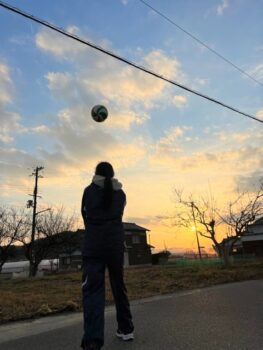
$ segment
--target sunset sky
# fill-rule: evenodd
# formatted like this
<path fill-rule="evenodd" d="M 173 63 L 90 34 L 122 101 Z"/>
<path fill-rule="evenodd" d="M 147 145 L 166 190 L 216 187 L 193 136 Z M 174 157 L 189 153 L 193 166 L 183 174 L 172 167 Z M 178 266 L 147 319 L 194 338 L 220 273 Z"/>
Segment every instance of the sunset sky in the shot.
<path fill-rule="evenodd" d="M 124 219 L 151 229 L 151 244 L 161 250 L 165 245 L 172 250 L 197 249 L 193 230 L 186 231 L 172 227 L 168 218 L 174 214 L 173 191 L 175 187 L 197 196 L 205 196 L 212 192 L 219 207 L 224 207 L 236 189 L 251 189 L 263 176 L 263 124 L 249 119 L 136 70 L 107 56 L 8 11 L 0 7 L 0 176 L 1 204 L 23 207 L 33 190 L 33 178 L 28 176 L 34 167 L 42 165 L 45 169 L 40 184 L 39 208 L 63 205 L 67 210 L 79 213 L 80 201 L 84 187 L 89 184 L 97 162 L 104 160 L 111 162 L 115 168 L 116 176 L 123 184 L 127 197 L 127 205 Z M 242 74 L 162 18 L 137 0 L 79 0 L 75 1 L 49 0 L 42 1 L 24 0 L 9 0 L 10 4 L 20 8 L 165 76 L 253 115 L 263 119 L 263 87 Z M 263 1 L 235 0 L 149 0 L 150 4 L 254 77 L 263 83 Z M 91 119 L 90 110 L 95 104 L 103 104 L 109 109 L 109 118 L 103 123 L 96 123 Z M 210 242 L 201 237 L 201 244 L 209 249 Z"/>

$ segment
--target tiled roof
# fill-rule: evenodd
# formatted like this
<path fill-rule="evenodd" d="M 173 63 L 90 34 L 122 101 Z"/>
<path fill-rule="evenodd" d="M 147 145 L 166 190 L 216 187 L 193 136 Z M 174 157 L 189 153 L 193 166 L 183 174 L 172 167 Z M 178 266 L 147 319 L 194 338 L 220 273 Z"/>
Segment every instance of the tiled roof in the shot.
<path fill-rule="evenodd" d="M 134 223 L 128 223 L 124 222 L 123 224 L 125 232 L 126 231 L 150 231 L 149 229 L 145 228 Z M 80 234 L 84 232 L 84 229 L 78 229 L 77 232 L 78 233 Z"/>
<path fill-rule="evenodd" d="M 124 229 L 124 231 L 129 232 L 145 232 L 150 231 L 149 229 L 145 228 L 135 224 L 136 223 L 123 223 Z M 75 232 L 77 233 L 73 232 L 81 237 L 83 235 L 85 230 L 83 229 L 79 229 Z"/>
<path fill-rule="evenodd" d="M 124 221 L 123 226 L 124 224 L 124 230 L 129 231 L 150 231 L 149 229 L 145 228 L 134 223 L 125 223 Z"/>
<path fill-rule="evenodd" d="M 259 225 L 263 225 L 263 217 L 262 217 L 258 219 L 252 224 L 255 225 L 253 224 Z"/>

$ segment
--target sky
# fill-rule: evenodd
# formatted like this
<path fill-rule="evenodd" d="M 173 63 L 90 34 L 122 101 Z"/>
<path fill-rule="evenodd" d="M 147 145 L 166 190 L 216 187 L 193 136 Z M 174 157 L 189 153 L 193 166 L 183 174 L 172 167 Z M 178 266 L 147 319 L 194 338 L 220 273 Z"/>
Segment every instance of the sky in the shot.
<path fill-rule="evenodd" d="M 175 202 L 174 188 L 181 189 L 197 198 L 205 197 L 212 193 L 219 208 L 224 208 L 237 189 L 253 189 L 263 177 L 263 125 L 132 68 L 107 56 L 4 9 L 0 8 L 0 175 L 1 205 L 24 207 L 33 190 L 34 180 L 30 175 L 36 166 L 44 166 L 43 177 L 39 181 L 39 208 L 64 206 L 68 212 L 79 212 L 83 190 L 91 181 L 96 164 L 100 161 L 111 162 L 127 196 L 124 221 L 136 223 L 150 229 L 149 238 L 152 245 L 159 249 L 166 247 L 173 251 L 196 250 L 196 239 L 193 231 L 174 227 L 172 223 Z M 35 1 L 31 0 L 8 0 L 10 4 L 52 23 L 162 75 L 253 115 L 263 120 L 263 86 L 245 76 L 162 18 L 138 0 L 78 0 L 73 2 L 58 0 Z M 196 36 L 263 84 L 263 0 L 233 0 L 178 0 L 149 0 L 149 4 L 165 14 L 179 25 Z M 89 112 L 96 103 L 107 106 L 110 115 L 104 123 L 94 123 Z M 209 240 L 201 237 L 201 245 L 209 250 L 212 246 Z"/>

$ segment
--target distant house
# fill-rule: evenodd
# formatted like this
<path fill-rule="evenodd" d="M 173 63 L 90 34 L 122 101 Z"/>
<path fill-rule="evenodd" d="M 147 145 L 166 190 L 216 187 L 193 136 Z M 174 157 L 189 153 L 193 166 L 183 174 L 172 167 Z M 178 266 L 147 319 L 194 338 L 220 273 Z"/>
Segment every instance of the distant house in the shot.
<path fill-rule="evenodd" d="M 159 252 L 154 254 L 152 254 L 152 264 L 155 265 L 159 264 L 163 264 L 167 263 L 169 258 L 171 254 L 168 250 L 165 249 L 165 250 Z"/>
<path fill-rule="evenodd" d="M 247 230 L 243 234 L 243 235 L 237 238 L 233 237 L 229 237 L 223 240 L 224 244 L 230 246 L 234 242 L 232 255 L 238 255 L 245 254 L 254 255 L 258 257 L 263 257 L 263 217 L 257 219 L 254 223 L 247 226 Z M 215 246 L 214 248 L 218 254 L 218 252 Z"/>
<path fill-rule="evenodd" d="M 246 254 L 253 254 L 258 257 L 263 257 L 263 217 L 261 217 L 261 218 L 257 220 L 252 224 L 248 225 L 247 230 L 247 231 L 243 236 L 242 234 L 241 240 L 243 248 L 243 252 Z"/>
<path fill-rule="evenodd" d="M 230 236 L 231 237 L 224 238 L 222 242 L 221 244 L 220 242 L 221 247 L 223 245 L 226 247 L 230 248 L 232 245 L 232 255 L 239 255 L 243 253 L 243 248 L 241 240 L 241 239 L 239 236 L 238 238 Z"/>
<path fill-rule="evenodd" d="M 145 265 L 151 265 L 151 250 L 152 246 L 147 243 L 147 233 L 149 230 L 143 227 L 139 226 L 134 223 L 124 223 L 125 239 L 125 245 L 124 266 Z M 70 251 L 67 250 L 60 253 L 59 256 L 59 270 L 80 269 L 82 261 L 81 256 L 81 249 L 84 236 L 85 232 L 84 230 L 77 230 L 77 232 L 72 232 L 72 235 L 75 235 L 75 246 L 72 246 Z"/>

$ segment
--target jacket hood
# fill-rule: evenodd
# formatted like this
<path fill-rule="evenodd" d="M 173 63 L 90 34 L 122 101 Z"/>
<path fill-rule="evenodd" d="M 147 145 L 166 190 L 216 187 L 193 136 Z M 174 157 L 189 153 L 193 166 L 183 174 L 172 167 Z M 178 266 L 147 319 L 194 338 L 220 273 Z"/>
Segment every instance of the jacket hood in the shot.
<path fill-rule="evenodd" d="M 105 177 L 100 175 L 94 175 L 92 179 L 92 182 L 102 188 L 104 188 L 104 183 Z M 112 178 L 111 180 L 112 182 L 113 190 L 117 191 L 118 190 L 122 189 L 122 185 L 116 178 Z"/>

